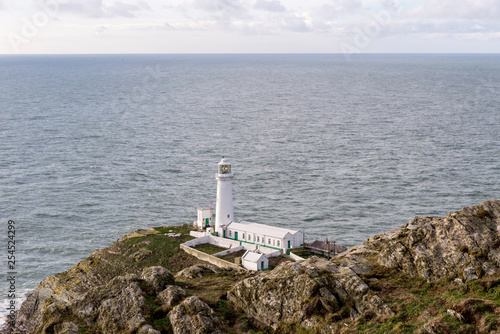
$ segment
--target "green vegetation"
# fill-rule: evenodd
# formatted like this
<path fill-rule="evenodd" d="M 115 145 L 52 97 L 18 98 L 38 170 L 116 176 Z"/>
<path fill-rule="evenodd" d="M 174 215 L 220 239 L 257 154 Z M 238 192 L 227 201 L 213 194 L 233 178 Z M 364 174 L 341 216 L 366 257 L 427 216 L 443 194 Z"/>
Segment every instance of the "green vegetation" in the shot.
<path fill-rule="evenodd" d="M 227 250 L 228 249 L 220 247 L 210 244 L 203 244 L 193 247 L 197 250 L 211 255 L 214 254 Z"/>
<path fill-rule="evenodd" d="M 194 238 L 188 235 L 192 228 L 188 225 L 167 227 L 156 228 L 152 230 L 146 230 L 133 233 L 127 237 L 120 240 L 109 247 L 111 251 L 106 254 L 119 267 L 123 268 L 123 273 L 130 273 L 134 272 L 139 273 L 145 268 L 151 266 L 162 266 L 168 269 L 174 273 L 199 262 L 197 259 L 189 255 L 180 249 L 179 245 Z M 169 237 L 164 234 L 169 232 L 174 233 L 182 233 L 181 237 Z"/>
<path fill-rule="evenodd" d="M 489 333 L 500 328 L 500 298 L 500 277 L 496 276 L 485 277 L 481 279 L 460 284 L 451 278 L 446 278 L 439 281 L 430 283 L 421 278 L 410 276 L 393 268 L 387 268 L 378 266 L 371 273 L 361 276 L 365 281 L 389 306 L 396 314 L 386 319 L 373 319 L 367 322 L 363 317 L 355 321 L 355 331 L 343 331 L 349 333 L 416 333 L 426 324 L 431 322 L 437 333 Z M 446 311 L 453 310 L 465 317 L 463 322 Z"/>

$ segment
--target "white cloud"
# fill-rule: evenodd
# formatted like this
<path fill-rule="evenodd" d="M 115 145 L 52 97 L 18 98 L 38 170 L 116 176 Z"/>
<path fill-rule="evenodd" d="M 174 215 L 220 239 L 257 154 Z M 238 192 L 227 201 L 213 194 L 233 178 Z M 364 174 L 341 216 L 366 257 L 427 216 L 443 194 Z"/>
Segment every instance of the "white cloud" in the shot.
<path fill-rule="evenodd" d="M 254 8 L 257 9 L 264 10 L 272 12 L 282 12 L 286 11 L 286 8 L 282 5 L 280 1 L 276 0 L 256 0 L 258 1 L 254 4 Z"/>
<path fill-rule="evenodd" d="M 281 21 L 283 29 L 286 30 L 296 32 L 308 32 L 313 30 L 313 24 L 311 19 L 307 13 L 301 13 L 303 14 L 290 15 L 286 17 Z"/>
<path fill-rule="evenodd" d="M 193 45 L 191 51 L 196 49 L 197 45 L 204 45 L 212 51 L 247 50 L 265 52 L 269 50 L 298 51 L 315 52 L 336 51 L 340 40 L 352 41 L 361 33 L 368 31 L 375 21 L 379 25 L 371 36 L 373 50 L 399 50 L 399 42 L 411 47 L 410 52 L 426 51 L 426 42 L 442 51 L 454 42 L 453 52 L 461 48 L 468 52 L 475 52 L 464 45 L 480 45 L 482 50 L 491 49 L 500 50 L 496 45 L 500 32 L 500 0 L 308 0 L 170 0 L 166 3 L 159 0 L 57 0 L 60 14 L 52 20 L 49 28 L 58 31 L 61 41 L 67 41 L 77 35 L 81 38 L 88 38 L 89 46 L 94 42 L 101 47 L 106 41 L 106 50 L 111 50 L 114 44 L 117 50 L 140 50 L 145 47 L 158 50 L 167 43 L 170 47 L 169 51 L 175 51 L 176 45 Z M 41 4 L 50 0 L 32 0 L 12 1 L 0 0 L 0 31 L 20 32 L 25 19 L 29 20 L 42 8 Z M 390 12 L 389 19 L 380 19 L 380 12 Z M 60 50 L 71 43 L 61 42 Z M 46 48 L 52 43 L 47 40 Z M 71 13 L 71 18 L 63 17 Z M 200 46 L 200 53 L 205 50 Z"/>
<path fill-rule="evenodd" d="M 359 0 L 333 0 L 335 1 L 330 1 L 316 8 L 315 12 L 322 17 L 331 19 L 348 14 L 352 14 L 354 13 L 359 14 L 360 11 L 364 10 L 362 2 Z"/>
<path fill-rule="evenodd" d="M 69 0 L 68 1 L 59 3 L 59 8 L 61 12 L 67 12 L 81 16 L 92 18 L 109 18 L 113 17 L 132 18 L 137 17 L 136 13 L 151 10 L 151 7 L 145 1 L 139 1 L 134 4 L 127 3 L 120 1 L 115 1 L 109 5 L 105 4 L 103 0 L 89 0 L 85 1 Z"/>
<path fill-rule="evenodd" d="M 223 13 L 237 15 L 247 11 L 247 9 L 243 1 L 239 0 L 193 0 L 192 4 L 194 8 L 203 10 L 208 12 Z"/>
<path fill-rule="evenodd" d="M 432 17 L 449 18 L 480 19 L 491 19 L 500 20 L 500 1 L 496 0 L 462 0 L 458 1 L 448 0 L 428 0 L 414 13 L 419 16 Z"/>

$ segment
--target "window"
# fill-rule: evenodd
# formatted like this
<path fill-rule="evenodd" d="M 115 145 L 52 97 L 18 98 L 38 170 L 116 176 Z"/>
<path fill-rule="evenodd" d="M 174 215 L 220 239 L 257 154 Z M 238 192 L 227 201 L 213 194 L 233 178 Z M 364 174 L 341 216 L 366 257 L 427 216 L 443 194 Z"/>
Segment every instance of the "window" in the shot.
<path fill-rule="evenodd" d="M 248 236 L 248 240 L 251 241 L 252 239 L 250 233 Z"/>
<path fill-rule="evenodd" d="M 244 241 L 245 237 L 245 233 L 242 234 L 242 238 Z"/>
<path fill-rule="evenodd" d="M 278 239 L 277 244 L 277 246 L 280 247 L 280 241 Z"/>
<path fill-rule="evenodd" d="M 260 238 L 261 237 L 257 236 L 257 242 L 261 243 L 260 242 Z"/>
<path fill-rule="evenodd" d="M 268 238 L 268 244 L 271 245 L 271 239 Z"/>
<path fill-rule="evenodd" d="M 273 246 L 275 246 L 275 240 L 273 238 Z"/>
<path fill-rule="evenodd" d="M 231 230 L 229 230 L 228 235 L 231 236 Z"/>

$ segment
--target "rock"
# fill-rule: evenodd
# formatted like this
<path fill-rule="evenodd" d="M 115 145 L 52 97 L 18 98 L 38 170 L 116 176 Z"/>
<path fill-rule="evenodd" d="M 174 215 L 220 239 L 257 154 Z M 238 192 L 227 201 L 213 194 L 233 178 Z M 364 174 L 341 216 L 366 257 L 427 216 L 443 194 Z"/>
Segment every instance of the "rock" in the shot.
<path fill-rule="evenodd" d="M 169 314 L 169 318 L 175 334 L 207 334 L 211 333 L 215 334 L 222 333 L 218 327 L 222 324 L 211 308 L 197 297 L 193 296 L 186 299 L 180 304 L 173 308 Z"/>
<path fill-rule="evenodd" d="M 214 266 L 210 264 L 197 264 L 182 270 L 175 275 L 178 277 L 182 277 L 191 279 L 198 278 L 202 278 L 203 276 L 203 272 L 208 271 L 212 272 L 217 274 L 221 272 L 221 269 Z"/>
<path fill-rule="evenodd" d="M 138 262 L 143 260 L 153 253 L 152 252 L 152 251 L 145 248 L 141 248 L 130 256 L 133 258 Z"/>
<path fill-rule="evenodd" d="M 148 283 L 152 286 L 156 293 L 158 293 L 165 289 L 166 286 L 175 284 L 175 279 L 172 273 L 163 267 L 159 266 L 149 267 L 144 269 L 141 275 L 141 279 L 145 280 Z"/>
<path fill-rule="evenodd" d="M 345 306 L 349 308 L 349 313 L 356 317 L 369 310 L 377 316 L 393 315 L 392 310 L 376 296 L 364 282 L 349 268 L 339 267 L 327 260 L 312 257 L 299 263 L 284 262 L 270 272 L 264 272 L 256 276 L 247 278 L 235 285 L 233 289 L 228 293 L 228 299 L 247 314 L 276 330 L 281 323 L 303 322 L 325 312 L 335 313 Z"/>
<path fill-rule="evenodd" d="M 130 319 L 126 322 L 125 326 L 125 330 L 130 333 L 134 333 L 146 323 L 146 321 L 142 314 L 136 314 Z"/>
<path fill-rule="evenodd" d="M 51 299 L 54 292 L 47 278 L 41 282 L 39 287 L 31 292 L 21 306 L 17 314 L 16 320 L 17 330 L 23 333 L 32 332 L 35 327 L 40 323 L 42 317 L 42 313 L 45 303 L 45 301 Z"/>
<path fill-rule="evenodd" d="M 80 333 L 77 325 L 71 322 L 64 322 L 64 323 L 57 325 L 54 328 L 54 333 L 57 334 L 78 334 Z"/>
<path fill-rule="evenodd" d="M 161 300 L 162 304 L 172 307 L 183 299 L 186 295 L 186 293 L 181 287 L 173 285 L 170 285 L 164 290 L 158 294 L 158 298 Z"/>
<path fill-rule="evenodd" d="M 464 322 L 465 318 L 459 313 L 451 309 L 447 309 L 447 313 L 454 317 L 458 319 L 459 321 Z"/>
<path fill-rule="evenodd" d="M 373 270 L 373 265 L 367 263 L 367 260 L 361 257 L 357 256 L 348 256 L 343 258 L 344 261 L 340 264 L 343 267 L 347 267 L 354 271 L 357 275 L 360 275 L 367 274 Z"/>
<path fill-rule="evenodd" d="M 468 267 L 463 270 L 463 276 L 465 280 L 474 280 L 479 278 L 479 276 L 478 276 L 475 268 L 471 267 Z"/>
<path fill-rule="evenodd" d="M 150 325 L 143 325 L 137 332 L 137 334 L 161 334 L 161 332 L 156 330 Z"/>
<path fill-rule="evenodd" d="M 146 300 L 144 294 L 139 285 L 138 278 L 131 275 L 130 277 L 119 276 L 111 281 L 104 287 L 99 289 L 92 299 L 100 303 L 97 309 L 98 316 L 97 321 L 97 325 L 104 334 L 111 334 L 116 333 L 125 328 L 135 328 L 137 323 L 143 319 L 141 312 Z"/>
<path fill-rule="evenodd" d="M 500 200 L 490 200 L 449 214 L 444 217 L 416 217 L 408 223 L 397 229 L 370 238 L 361 246 L 355 246 L 339 256 L 347 257 L 353 255 L 362 256 L 371 252 L 378 255 L 378 264 L 388 267 L 396 267 L 412 275 L 417 275 L 425 278 L 429 281 L 435 281 L 445 277 L 457 277 L 467 280 L 477 279 L 485 273 L 492 274 L 500 271 L 500 237 L 498 233 L 500 229 Z"/>
<path fill-rule="evenodd" d="M 323 286 L 319 291 L 320 293 L 320 300 L 323 306 L 328 312 L 333 313 L 337 312 L 340 308 L 340 305 L 338 301 L 332 292 Z"/>

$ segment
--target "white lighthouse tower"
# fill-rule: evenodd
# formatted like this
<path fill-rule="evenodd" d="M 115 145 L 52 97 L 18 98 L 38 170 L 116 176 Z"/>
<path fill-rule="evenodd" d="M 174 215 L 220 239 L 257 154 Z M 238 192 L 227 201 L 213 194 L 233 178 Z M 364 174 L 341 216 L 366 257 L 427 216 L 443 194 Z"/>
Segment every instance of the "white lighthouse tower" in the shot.
<path fill-rule="evenodd" d="M 216 175 L 217 185 L 216 215 L 215 230 L 221 238 L 223 235 L 223 227 L 234 220 L 233 213 L 232 182 L 233 176 L 231 169 L 231 165 L 229 161 L 223 157 L 218 166 L 218 171 Z"/>

